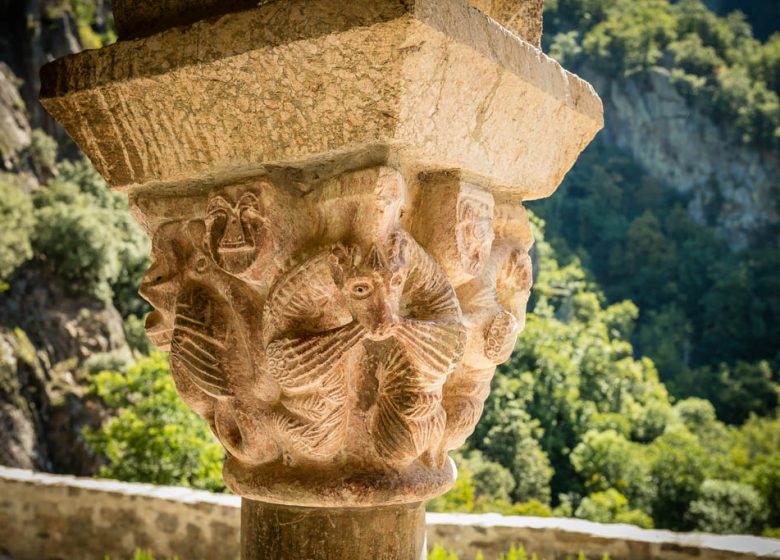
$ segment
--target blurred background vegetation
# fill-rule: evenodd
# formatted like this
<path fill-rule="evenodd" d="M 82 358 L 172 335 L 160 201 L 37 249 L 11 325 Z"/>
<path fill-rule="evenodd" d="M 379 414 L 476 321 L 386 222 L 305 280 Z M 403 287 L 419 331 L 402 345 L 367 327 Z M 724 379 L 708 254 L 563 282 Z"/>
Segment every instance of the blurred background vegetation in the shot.
<path fill-rule="evenodd" d="M 531 204 L 537 241 L 533 256 L 538 273 L 526 328 L 509 363 L 499 368 L 482 422 L 456 459 L 461 472 L 454 491 L 430 503 L 431 510 L 549 516 L 556 515 L 680 530 L 780 535 L 780 104 L 780 4 L 771 0 L 546 0 L 544 50 L 595 85 L 605 102 L 607 126 L 550 200 Z M 0 326 L 0 463 L 19 467 L 220 490 L 222 452 L 205 426 L 176 396 L 165 355 L 153 352 L 142 331 L 148 307 L 135 293 L 148 261 L 149 243 L 129 216 L 125 196 L 113 193 L 36 102 L 37 68 L 49 58 L 114 42 L 110 6 L 103 0 L 0 1 Z"/>

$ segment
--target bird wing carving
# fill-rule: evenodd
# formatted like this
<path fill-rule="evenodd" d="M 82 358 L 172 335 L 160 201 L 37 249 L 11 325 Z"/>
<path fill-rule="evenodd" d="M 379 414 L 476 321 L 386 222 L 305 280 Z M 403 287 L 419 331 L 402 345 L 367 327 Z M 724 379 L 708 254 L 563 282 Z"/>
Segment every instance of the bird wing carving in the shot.
<path fill-rule="evenodd" d="M 273 288 L 265 306 L 264 317 L 264 337 L 267 343 L 286 333 L 304 330 L 315 332 L 340 326 L 351 320 L 340 308 L 339 291 L 333 280 L 329 262 L 331 252 L 325 251 L 294 267 L 279 280 Z"/>
<path fill-rule="evenodd" d="M 463 355 L 464 349 L 465 329 L 456 321 L 426 321 L 404 320 L 396 329 L 396 337 L 403 345 L 408 360 L 413 367 L 428 374 L 431 383 L 440 387 L 448 375 L 460 361 Z"/>
<path fill-rule="evenodd" d="M 431 256 L 410 237 L 405 244 L 407 255 L 407 259 L 412 265 L 403 294 L 403 302 L 409 318 L 421 320 L 450 319 L 460 318 L 460 309 L 455 292 L 446 276 Z"/>
<path fill-rule="evenodd" d="M 365 334 L 363 328 L 355 322 L 346 326 L 320 334 L 280 339 L 269 344 L 266 351 L 269 371 L 279 383 L 286 395 L 296 395 L 305 394 L 328 385 L 332 376 L 343 376 L 336 366 L 339 360 L 343 358 L 345 353 L 357 344 Z"/>
<path fill-rule="evenodd" d="M 234 396 L 228 377 L 222 366 L 224 362 L 223 357 L 226 351 L 224 341 L 216 336 L 213 330 L 216 325 L 224 326 L 225 317 L 219 317 L 218 304 L 202 288 L 194 288 L 183 295 L 176 303 L 176 315 L 171 346 L 172 359 L 179 363 L 195 385 L 207 394 L 216 397 L 225 397 Z"/>
<path fill-rule="evenodd" d="M 340 449 L 346 436 L 345 431 L 348 415 L 346 370 L 339 365 L 344 356 L 364 338 L 365 330 L 355 322 L 346 326 L 320 334 L 280 339 L 271 343 L 267 348 L 268 368 L 283 390 L 276 421 L 278 429 L 289 436 L 293 444 L 299 451 L 312 458 L 327 458 Z"/>
<path fill-rule="evenodd" d="M 391 350 L 385 354 L 378 367 L 377 376 L 379 383 L 379 390 L 375 413 L 372 420 L 372 432 L 377 452 L 387 461 L 392 464 L 404 465 L 414 460 L 427 450 L 442 437 L 446 419 L 446 415 L 440 404 L 441 391 L 420 389 L 426 386 L 425 375 L 417 371 L 409 361 L 400 344 L 394 344 Z"/>

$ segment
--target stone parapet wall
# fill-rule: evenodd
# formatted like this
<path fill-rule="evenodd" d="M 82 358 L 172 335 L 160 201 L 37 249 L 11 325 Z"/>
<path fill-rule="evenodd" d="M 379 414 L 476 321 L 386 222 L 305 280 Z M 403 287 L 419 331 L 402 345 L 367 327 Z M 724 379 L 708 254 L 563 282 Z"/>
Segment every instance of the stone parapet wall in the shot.
<path fill-rule="evenodd" d="M 181 560 L 236 560 L 239 555 L 240 498 L 179 488 L 60 476 L 0 467 L 0 557 L 6 555 L 15 560 L 103 560 L 107 554 L 115 560 L 125 560 L 137 548 L 151 549 L 161 557 L 177 555 Z M 428 514 L 428 542 L 441 544 L 459 554 L 461 560 L 471 560 L 479 550 L 490 560 L 514 544 L 521 544 L 550 560 L 581 551 L 595 559 L 608 552 L 613 560 L 685 559 L 734 560 L 761 558 L 780 558 L 780 541 L 746 536 L 719 536 L 643 530 L 625 525 L 604 525 L 579 520 L 508 517 L 496 515 Z"/>
<path fill-rule="evenodd" d="M 221 495 L 181 488 L 52 475 L 0 467 L 0 555 L 5 554 L 16 560 L 103 560 L 107 554 L 114 560 L 127 560 L 137 548 L 149 549 L 162 557 L 177 555 L 180 560 L 236 560 L 239 555 L 240 497 L 231 495 Z"/>

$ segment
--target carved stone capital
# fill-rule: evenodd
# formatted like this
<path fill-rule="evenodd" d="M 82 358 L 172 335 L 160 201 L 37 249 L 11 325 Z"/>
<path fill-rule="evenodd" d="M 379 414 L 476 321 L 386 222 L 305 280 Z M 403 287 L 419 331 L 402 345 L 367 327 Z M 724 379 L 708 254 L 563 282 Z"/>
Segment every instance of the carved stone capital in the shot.
<path fill-rule="evenodd" d="M 357 506 L 419 501 L 438 495 L 451 485 L 454 473 L 445 453 L 459 446 L 472 431 L 479 417 L 495 366 L 507 358 L 521 326 L 531 285 L 529 223 L 520 205 L 496 204 L 492 193 L 449 172 L 413 174 L 408 180 L 392 167 L 378 166 L 344 173 L 302 190 L 284 176 L 259 178 L 186 196 L 133 195 L 132 203 L 153 240 L 153 262 L 140 291 L 155 309 L 146 322 L 151 340 L 169 350 L 173 376 L 184 400 L 207 420 L 229 454 L 224 477 L 233 491 L 256 500 L 300 505 Z"/>
<path fill-rule="evenodd" d="M 349 507 L 416 503 L 445 492 L 454 482 L 454 468 L 446 453 L 464 443 L 479 419 L 496 365 L 507 359 L 522 328 L 532 280 L 529 252 L 533 239 L 522 201 L 549 195 L 602 124 L 601 104 L 590 86 L 462 0 L 353 0 L 280 0 L 248 4 L 200 0 L 192 5 L 214 17 L 154 34 L 54 62 L 43 69 L 43 103 L 62 122 L 113 187 L 128 191 L 132 212 L 153 240 L 153 262 L 140 291 L 155 309 L 146 322 L 150 340 L 169 352 L 173 377 L 184 401 L 206 420 L 227 451 L 224 478 L 233 492 L 259 502 L 311 507 Z M 541 2 L 472 2 L 503 23 L 536 21 Z M 136 18 L 117 0 L 117 13 L 126 37 L 144 35 L 137 30 L 158 8 L 171 16 L 184 5 L 178 0 L 168 0 L 139 10 Z"/>

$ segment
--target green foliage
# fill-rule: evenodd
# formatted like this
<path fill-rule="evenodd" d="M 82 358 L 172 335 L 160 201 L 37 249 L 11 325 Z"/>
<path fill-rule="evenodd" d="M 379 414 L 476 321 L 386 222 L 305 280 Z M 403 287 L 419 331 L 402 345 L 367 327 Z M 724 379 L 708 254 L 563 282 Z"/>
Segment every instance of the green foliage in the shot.
<path fill-rule="evenodd" d="M 684 371 L 678 375 L 674 382 L 679 393 L 700 396 L 713 403 L 720 417 L 728 423 L 737 424 L 743 422 L 753 413 L 765 416 L 774 413 L 780 400 L 780 389 L 777 372 L 773 371 L 768 361 L 764 360 L 754 364 L 738 361 L 732 366 L 722 363 L 715 367 L 710 366 Z"/>
<path fill-rule="evenodd" d="M 513 545 L 508 552 L 508 553 L 500 555 L 499 560 L 529 560 L 528 555 L 522 545 L 518 546 Z"/>
<path fill-rule="evenodd" d="M 665 47 L 677 37 L 676 22 L 667 0 L 645 0 L 641 2 L 629 1 L 617 2 L 605 19 L 594 26 L 583 39 L 583 47 L 585 52 L 610 72 L 621 72 L 628 74 L 648 69 L 660 61 Z M 620 17 L 614 16 L 619 11 Z"/>
<path fill-rule="evenodd" d="M 447 552 L 440 544 L 436 544 L 428 554 L 428 560 L 458 560 L 458 559 L 454 552 Z"/>
<path fill-rule="evenodd" d="M 30 152 L 34 164 L 38 170 L 42 175 L 55 173 L 57 168 L 56 162 L 58 147 L 56 141 L 39 129 L 33 129 L 31 136 Z"/>
<path fill-rule="evenodd" d="M 634 503 L 645 503 L 649 480 L 646 463 L 641 458 L 642 446 L 627 440 L 621 435 L 611 430 L 600 432 L 588 431 L 573 451 L 570 459 L 575 471 L 580 475 L 588 492 L 601 492 L 613 490 L 631 497 Z"/>
<path fill-rule="evenodd" d="M 107 464 L 101 468 L 100 476 L 127 481 L 148 482 L 157 484 L 186 486 L 216 491 L 224 490 L 221 474 L 223 451 L 204 421 L 184 405 L 177 394 L 165 355 L 157 353 L 127 368 L 126 372 L 104 371 L 92 377 L 91 391 L 102 399 L 114 416 L 108 420 L 96 431 L 86 431 L 85 435 L 93 452 L 106 458 Z"/>
<path fill-rule="evenodd" d="M 31 236 L 34 230 L 33 208 L 29 198 L 21 190 L 13 176 L 0 173 L 0 222 L 2 226 L 0 230 L 0 292 L 4 281 L 20 265 L 32 256 Z"/>
<path fill-rule="evenodd" d="M 687 431 L 678 430 L 667 433 L 653 443 L 650 449 L 650 484 L 654 491 L 650 504 L 650 510 L 656 527 L 680 530 L 689 530 L 693 528 L 690 520 L 686 519 L 686 514 L 692 502 L 699 497 L 699 491 L 705 477 L 704 467 L 706 458 L 698 440 Z"/>
<path fill-rule="evenodd" d="M 474 486 L 474 494 L 478 509 L 485 507 L 481 504 L 495 502 L 509 502 L 516 483 L 510 471 L 498 463 L 486 459 L 482 453 L 476 450 L 472 450 L 464 455 L 459 456 L 459 468 L 465 468 L 472 473 L 472 478 Z"/>
<path fill-rule="evenodd" d="M 576 517 L 602 523 L 625 523 L 634 525 L 644 528 L 653 528 L 653 520 L 646 514 L 640 510 L 630 509 L 628 499 L 615 489 L 611 488 L 607 491 L 594 493 L 583 499 L 575 513 Z"/>
<path fill-rule="evenodd" d="M 141 278 L 148 265 L 149 241 L 127 212 L 126 196 L 109 192 L 105 183 L 87 161 L 81 160 L 75 163 L 66 161 L 60 164 L 58 177 L 34 196 L 36 226 L 32 241 L 35 256 L 61 281 L 66 289 L 74 294 L 84 294 L 108 300 L 112 299 L 124 316 L 131 313 L 143 314 L 147 307 L 135 293 Z"/>
<path fill-rule="evenodd" d="M 737 132 L 742 142 L 758 144 L 776 149 L 780 147 L 780 102 L 778 84 L 780 41 L 776 35 L 763 45 L 753 37 L 750 27 L 739 12 L 722 18 L 711 11 L 699 0 L 642 0 L 557 0 L 546 4 L 546 30 L 549 53 L 570 65 L 585 61 L 609 77 L 616 78 L 634 74 L 660 71 L 668 75 L 697 108 L 702 108 Z"/>
<path fill-rule="evenodd" d="M 745 477 L 752 487 L 756 489 L 760 495 L 763 501 L 768 507 L 768 523 L 774 527 L 780 527 L 780 452 L 775 454 L 764 456 L 757 460 Z"/>
<path fill-rule="evenodd" d="M 153 347 L 151 343 L 148 339 L 145 330 L 145 318 L 140 318 L 135 315 L 129 315 L 124 322 L 124 326 L 125 336 L 129 347 L 134 351 L 141 355 L 150 355 L 153 351 Z"/>
<path fill-rule="evenodd" d="M 586 152 L 564 183 L 565 196 L 550 199 L 533 207 L 547 222 L 548 237 L 563 263 L 582 263 L 595 277 L 610 302 L 619 302 L 628 298 L 641 309 L 634 332 L 628 334 L 637 354 L 651 357 L 670 390 L 677 397 L 699 396 L 714 402 L 719 418 L 735 424 L 744 422 L 751 412 L 770 414 L 777 408 L 780 376 L 771 361 L 780 344 L 780 287 L 780 251 L 774 249 L 750 250 L 734 254 L 710 229 L 694 222 L 684 209 L 685 198 L 648 177 L 629 157 L 598 144 Z M 649 441 L 663 429 L 665 410 L 645 411 L 644 441 Z"/>
<path fill-rule="evenodd" d="M 755 533 L 761 530 L 766 519 L 766 511 L 764 503 L 756 490 L 750 486 L 731 481 L 707 480 L 702 485 L 699 497 L 691 503 L 688 513 L 688 520 L 697 530 L 716 533 Z"/>
<path fill-rule="evenodd" d="M 462 456 L 456 456 L 469 491 L 459 488 L 458 511 L 498 511 L 506 514 L 547 515 L 553 502 L 556 515 L 574 515 L 592 520 L 685 530 L 703 527 L 712 517 L 711 512 L 730 498 L 740 505 L 754 503 L 741 499 L 752 494 L 768 505 L 779 490 L 774 460 L 780 456 L 780 422 L 756 417 L 739 429 L 727 426 L 717 418 L 715 405 L 701 398 L 682 399 L 673 407 L 651 359 L 637 359 L 630 340 L 636 336 L 637 307 L 629 301 L 606 305 L 604 296 L 591 284 L 577 257 L 570 254 L 565 261 L 545 239 L 543 222 L 535 218 L 539 275 L 525 331 L 509 363 L 499 368 L 482 419 Z M 664 222 L 640 212 L 634 230 L 636 237 L 627 257 L 640 274 L 646 261 L 663 268 L 668 258 L 659 247 L 654 231 L 667 235 Z M 766 398 L 768 385 L 755 386 L 747 369 L 736 368 L 743 391 L 731 387 L 721 399 L 719 413 L 729 417 L 726 400 L 771 412 L 771 402 L 761 409 L 754 398 Z M 650 332 L 666 337 L 676 332 L 692 336 L 679 309 L 668 307 L 657 314 L 653 331 L 645 331 L 643 341 L 651 340 Z M 486 463 L 498 463 L 516 483 L 476 487 L 475 474 Z M 725 480 L 741 489 L 721 499 L 704 481 Z M 750 523 L 731 526 L 758 534 L 764 527 L 758 514 Z M 728 517 L 721 518 L 722 523 L 708 522 L 708 529 L 727 532 Z M 710 389 L 729 387 L 723 380 L 704 384 Z M 642 195 L 653 200 L 651 184 L 642 190 Z M 761 365 L 759 378 L 767 380 L 767 368 Z M 491 480 L 504 479 L 497 474 L 486 477 Z M 682 376 L 688 370 L 678 363 Z M 773 525 L 777 510 L 769 515 Z"/>
<path fill-rule="evenodd" d="M 96 4 L 94 0 L 69 0 L 70 8 L 75 20 L 82 46 L 86 49 L 96 49 L 112 43 L 116 40 L 116 34 L 113 28 L 113 18 L 106 22 L 99 22 L 97 17 Z"/>

